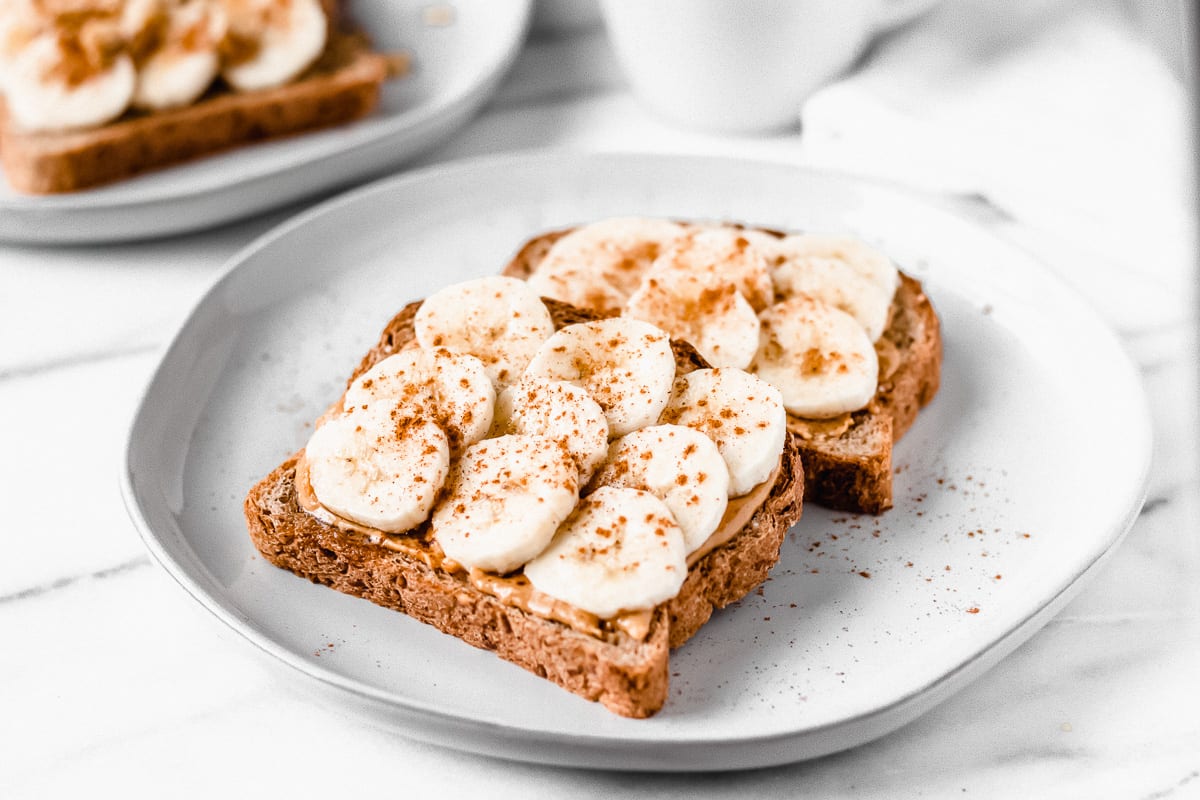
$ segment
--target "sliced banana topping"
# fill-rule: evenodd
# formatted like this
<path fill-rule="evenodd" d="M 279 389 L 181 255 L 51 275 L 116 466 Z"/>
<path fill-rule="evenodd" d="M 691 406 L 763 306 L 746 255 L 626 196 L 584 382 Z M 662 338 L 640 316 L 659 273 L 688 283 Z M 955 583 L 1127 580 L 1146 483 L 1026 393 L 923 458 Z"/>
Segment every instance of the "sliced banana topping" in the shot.
<path fill-rule="evenodd" d="M 777 464 L 787 436 L 786 415 L 780 391 L 765 381 L 737 369 L 705 369 L 692 371 L 676 379 L 670 403 L 662 416 L 662 421 L 694 428 L 713 440 L 729 471 L 729 495 L 735 497 L 749 493 L 754 487 L 768 479 Z"/>
<path fill-rule="evenodd" d="M 537 590 L 603 618 L 610 618 L 622 611 L 650 609 L 677 595 L 687 575 L 686 552 L 683 535 L 665 504 L 650 493 L 632 489 L 605 486 L 582 500 L 545 550 L 525 566 L 524 574 Z"/>
<path fill-rule="evenodd" d="M 690 554 L 704 544 L 719 525 L 727 507 L 729 494 L 729 472 L 717 445 L 704 434 L 693 428 L 667 424 L 648 427 L 623 436 L 612 444 L 607 460 L 595 479 L 596 485 L 623 487 L 648 491 L 664 502 L 682 531 L 686 553 Z"/>
<path fill-rule="evenodd" d="M 580 485 L 585 485 L 608 454 L 608 423 L 603 410 L 584 390 L 570 383 L 534 378 L 527 378 L 502 391 L 497 400 L 491 435 L 514 434 L 538 434 L 558 442 L 567 449 L 580 474 Z"/>
<path fill-rule="evenodd" d="M 878 360 L 872 342 L 863 328 L 853 317 L 838 309 L 804 295 L 799 295 L 773 306 L 760 314 L 761 330 L 760 347 L 750 370 L 780 390 L 786 410 L 798 416 L 817 419 L 827 418 L 866 407 L 875 394 L 878 375 Z"/>
<path fill-rule="evenodd" d="M 321 0 L 64 0 L 6 0 L 0 7 L 0 79 L 9 113 L 21 128 L 37 132 L 93 127 L 110 122 L 132 106 L 151 111 L 188 106 L 203 96 L 220 71 L 231 88 L 246 91 L 274 88 L 293 80 L 324 52 L 329 23 Z"/>
<path fill-rule="evenodd" d="M 783 299 L 799 295 L 805 295 L 839 309 L 854 317 L 862 326 L 872 343 L 881 336 L 887 325 L 891 306 L 891 296 L 886 294 L 873 282 L 842 260 L 813 257 L 801 260 L 784 262 L 775 272 L 775 284 L 778 295 Z"/>
<path fill-rule="evenodd" d="M 616 290 L 610 283 L 599 276 L 590 267 L 562 264 L 549 268 L 544 267 L 528 278 L 528 283 L 538 295 L 562 301 L 583 308 L 591 309 L 604 314 L 617 314 L 623 307 L 628 296 Z"/>
<path fill-rule="evenodd" d="M 222 75 L 229 84 L 239 91 L 251 91 L 272 88 L 288 83 L 310 66 L 324 50 L 328 31 L 328 20 L 319 0 L 222 0 L 229 21 L 230 37 L 234 44 L 235 58 L 223 68 Z"/>
<path fill-rule="evenodd" d="M 759 325 L 757 314 L 732 280 L 711 272 L 692 273 L 679 270 L 666 270 L 649 275 L 629 300 L 623 315 L 649 322 L 692 344 L 708 362 L 714 365 L 744 368 L 749 365 L 758 347 Z"/>
<path fill-rule="evenodd" d="M 774 291 L 766 260 L 740 229 L 725 227 L 706 227 L 693 230 L 676 241 L 660 255 L 646 277 L 658 276 L 667 271 L 681 271 L 687 274 L 715 274 L 725 281 L 733 282 L 745 298 L 756 311 L 762 311 L 774 301 Z"/>
<path fill-rule="evenodd" d="M 19 55 L 42 31 L 43 26 L 29 0 L 0 0 L 0 92 L 4 91 Z"/>
<path fill-rule="evenodd" d="M 668 400 L 675 373 L 675 362 L 668 335 L 658 328 L 643 321 L 618 317 L 566 326 L 545 341 L 529 363 L 525 376 L 572 383 L 587 392 L 602 408 L 608 421 L 610 436 L 621 436 L 656 422 Z"/>
<path fill-rule="evenodd" d="M 765 231 L 751 228 L 742 230 L 741 235 L 749 241 L 752 247 L 762 255 L 768 267 L 768 271 L 772 272 L 778 261 L 777 246 L 782 237 Z"/>
<path fill-rule="evenodd" d="M 164 27 L 169 20 L 170 10 L 173 5 L 182 5 L 196 0 L 123 0 L 119 5 L 118 30 L 135 55 L 135 63 L 139 60 L 139 56 L 160 43 L 164 32 Z M 210 4 L 215 4 L 218 0 L 204 0 Z"/>
<path fill-rule="evenodd" d="M 684 227 L 666 220 L 647 218 L 614 218 L 582 226 L 559 239 L 550 248 L 528 282 L 538 294 L 608 314 L 618 313 L 661 251 L 685 231 Z"/>
<path fill-rule="evenodd" d="M 857 239 L 848 236 L 809 234 L 793 234 L 768 242 L 755 240 L 766 256 L 776 280 L 781 280 L 780 273 L 785 268 L 791 270 L 807 261 L 816 260 L 836 261 L 842 263 L 877 287 L 888 303 L 892 300 L 899 283 L 899 273 L 893 262 L 884 254 Z M 786 276 L 781 279 L 786 283 Z"/>
<path fill-rule="evenodd" d="M 432 521 L 433 535 L 447 556 L 464 566 L 503 574 L 512 571 L 541 552 L 552 539 L 559 525 L 572 511 L 578 498 L 578 472 L 567 451 L 553 440 L 540 436 L 509 435 L 480 442 L 467 449 L 451 473 L 448 492 L 434 511 Z"/>
<path fill-rule="evenodd" d="M 13 57 L 3 80 L 7 111 L 22 129 L 30 131 L 58 131 L 100 125 L 115 119 L 125 111 L 133 97 L 136 75 L 132 59 L 125 52 L 112 51 L 106 42 L 81 42 L 78 37 L 62 37 L 53 32 L 40 34 L 30 41 Z"/>
<path fill-rule="evenodd" d="M 538 295 L 525 282 L 512 278 L 494 276 L 452 285 L 437 292 L 424 301 L 415 316 L 414 327 L 417 340 L 423 350 L 444 347 L 452 352 L 472 355 L 482 361 L 492 381 L 499 388 L 515 383 L 540 347 L 555 331 L 548 311 Z"/>
<path fill-rule="evenodd" d="M 133 102 L 136 107 L 147 109 L 166 109 L 190 105 L 206 91 L 218 74 L 220 63 L 218 49 L 226 34 L 228 22 L 223 8 L 212 0 L 186 0 L 170 6 L 166 22 L 159 34 L 161 41 L 138 65 L 138 76 Z"/>
<path fill-rule="evenodd" d="M 833 237 L 778 237 L 726 227 L 687 227 L 660 220 L 623 220 L 588 225 L 553 245 L 530 284 L 499 276 L 454 285 L 429 297 L 414 316 L 417 347 L 380 361 L 350 386 L 337 413 L 315 432 L 306 451 L 314 494 L 323 505 L 352 521 L 389 531 L 408 531 L 426 519 L 446 558 L 467 568 L 506 575 L 520 569 L 536 590 L 603 618 L 653 607 L 677 595 L 687 575 L 687 556 L 703 546 L 722 523 L 731 497 L 745 496 L 773 476 L 787 440 L 787 412 L 817 420 L 865 407 L 875 395 L 878 367 L 873 341 L 885 327 L 897 274 L 890 261 L 858 243 Z M 566 326 L 557 332 L 539 293 L 592 307 L 626 306 L 624 315 Z M 677 376 L 669 332 L 693 343 L 715 367 Z"/>
<path fill-rule="evenodd" d="M 485 437 L 492 425 L 496 394 L 482 362 L 473 356 L 453 353 L 443 347 L 427 350 L 412 348 L 383 359 L 353 382 L 344 395 L 343 406 L 347 409 L 387 399 L 394 400 L 412 414 L 437 422 L 447 434 L 451 451 L 456 453 Z"/>
<path fill-rule="evenodd" d="M 450 458 L 447 437 L 435 422 L 412 416 L 394 401 L 386 400 L 352 408 L 327 420 L 314 432 L 305 449 L 312 489 L 318 501 L 331 511 L 351 521 L 387 532 L 402 532 L 412 529 L 426 519 L 448 474 Z"/>

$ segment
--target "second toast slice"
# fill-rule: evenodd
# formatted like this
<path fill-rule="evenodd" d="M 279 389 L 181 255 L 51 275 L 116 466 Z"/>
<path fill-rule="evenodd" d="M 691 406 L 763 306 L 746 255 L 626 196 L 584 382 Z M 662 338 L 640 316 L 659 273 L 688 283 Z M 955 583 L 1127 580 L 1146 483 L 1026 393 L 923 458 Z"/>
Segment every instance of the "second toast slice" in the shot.
<path fill-rule="evenodd" d="M 372 52 L 365 38 L 356 34 L 333 33 L 321 58 L 299 80 L 274 89 L 243 93 L 215 90 L 195 104 L 166 111 L 132 114 L 101 127 L 61 132 L 24 132 L 7 119 L 0 101 L 0 154 L 5 176 L 15 190 L 30 194 L 65 193 L 98 186 L 245 144 L 341 124 L 365 116 L 377 106 L 381 85 L 388 75 L 389 65 L 385 56 Z"/>
<path fill-rule="evenodd" d="M 805 498 L 833 509 L 878 514 L 893 506 L 893 475 L 892 456 L 894 445 L 913 424 L 920 409 L 930 402 L 939 389 L 942 357 L 941 331 L 937 314 L 918 280 L 901 272 L 885 328 L 875 347 L 879 362 L 879 378 L 875 395 L 866 407 L 832 421 L 805 419 L 789 413 L 788 424 L 801 454 L 806 487 Z M 531 277 L 556 241 L 577 229 L 569 228 L 542 233 L 523 243 L 501 274 L 522 279 Z M 760 234 L 780 238 L 780 232 L 756 229 Z"/>

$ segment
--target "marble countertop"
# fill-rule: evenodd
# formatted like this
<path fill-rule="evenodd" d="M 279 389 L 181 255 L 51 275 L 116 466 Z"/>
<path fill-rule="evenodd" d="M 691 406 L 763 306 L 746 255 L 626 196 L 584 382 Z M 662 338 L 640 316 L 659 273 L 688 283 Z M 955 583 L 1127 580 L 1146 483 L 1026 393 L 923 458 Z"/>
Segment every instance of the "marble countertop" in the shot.
<path fill-rule="evenodd" d="M 672 129 L 640 109 L 624 83 L 602 30 L 592 27 L 534 35 L 495 98 L 463 131 L 418 163 L 537 147 L 727 154 L 856 172 L 910 185 L 1029 248 L 1101 310 L 1139 366 L 1149 394 L 1156 434 L 1148 501 L 1125 542 L 1083 592 L 1038 634 L 978 681 L 902 730 L 856 749 L 810 762 L 752 772 L 700 776 L 603 773 L 508 763 L 411 742 L 311 703 L 212 619 L 148 558 L 122 505 L 117 478 L 128 420 L 159 351 L 231 254 L 297 210 L 292 208 L 211 231 L 156 242 L 73 248 L 0 246 L 0 481 L 8 519 L 0 586 L 0 797 L 95 795 L 206 797 L 450 792 L 499 797 L 699 796 L 1200 798 L 1200 631 L 1195 312 L 1187 107 L 1182 85 L 1117 4 L 1065 1 L 1000 7 L 977 0 L 949 0 L 933 14 L 880 42 L 858 72 L 812 97 L 796 130 L 760 138 L 719 136 Z M 1113 458 L 1121 457 L 1119 420 L 1113 431 Z"/>

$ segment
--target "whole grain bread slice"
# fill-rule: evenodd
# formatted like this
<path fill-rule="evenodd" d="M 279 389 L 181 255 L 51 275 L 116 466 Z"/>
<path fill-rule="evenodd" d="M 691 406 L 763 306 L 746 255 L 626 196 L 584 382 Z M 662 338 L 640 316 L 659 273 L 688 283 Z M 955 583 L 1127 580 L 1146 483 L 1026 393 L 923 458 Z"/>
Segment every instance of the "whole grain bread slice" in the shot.
<path fill-rule="evenodd" d="M 332 31 L 325 52 L 299 79 L 276 89 L 239 93 L 216 87 L 195 104 L 177 109 L 147 113 L 128 113 L 111 124 L 95 128 L 63 132 L 24 132 L 8 116 L 0 99 L 0 158 L 6 178 L 16 191 L 32 194 L 64 193 L 97 186 L 244 144 L 276 138 L 348 122 L 370 113 L 377 105 L 380 88 L 389 71 L 388 57 L 372 52 L 366 39 L 358 34 Z"/>
<path fill-rule="evenodd" d="M 243 505 L 250 535 L 258 551 L 273 564 L 312 581 L 407 614 L 552 681 L 570 691 L 626 717 L 648 717 L 660 709 L 667 699 L 669 651 L 693 636 L 715 611 L 740 599 L 760 584 L 779 557 L 779 550 L 788 529 L 800 518 L 803 490 L 802 471 L 796 467 L 800 455 L 793 437 L 788 438 L 771 492 L 739 532 L 693 564 L 677 597 L 654 608 L 647 636 L 640 640 L 616 628 L 599 637 L 512 606 L 477 588 L 464 574 L 431 567 L 425 560 L 371 543 L 362 535 L 332 527 L 304 511 L 299 504 L 296 485 L 297 454 L 289 458 L 250 491 Z M 413 320 L 419 303 L 413 303 L 394 316 L 349 381 L 386 357 L 414 343 Z M 596 316 L 555 301 L 546 301 L 557 328 Z M 708 366 L 689 344 L 672 342 L 680 373 Z"/>
<path fill-rule="evenodd" d="M 876 347 L 880 358 L 881 376 L 875 397 L 865 410 L 852 413 L 842 426 L 826 432 L 826 426 L 789 415 L 789 426 L 801 454 L 805 483 L 805 499 L 838 510 L 879 514 L 893 506 L 893 479 L 892 456 L 894 445 L 913 424 L 920 409 L 932 400 L 940 384 L 942 345 L 938 316 L 919 282 L 903 272 L 893 301 L 888 325 Z M 523 244 L 502 271 L 504 275 L 525 279 L 531 276 L 555 241 L 575 229 L 569 228 L 541 233 Z M 782 232 L 762 229 L 764 233 L 782 237 Z"/>

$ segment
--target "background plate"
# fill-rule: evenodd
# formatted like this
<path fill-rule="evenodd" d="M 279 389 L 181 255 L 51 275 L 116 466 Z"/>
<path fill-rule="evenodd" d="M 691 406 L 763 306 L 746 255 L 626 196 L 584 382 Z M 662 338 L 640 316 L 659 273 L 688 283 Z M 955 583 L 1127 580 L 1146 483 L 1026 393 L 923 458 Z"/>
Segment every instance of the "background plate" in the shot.
<path fill-rule="evenodd" d="M 1148 416 L 1137 375 L 1112 335 L 1082 301 L 1027 255 L 971 223 L 875 183 L 770 164 L 649 156 L 526 155 L 442 166 L 364 188 L 305 213 L 244 251 L 198 306 L 164 356 L 132 425 L 123 484 L 128 504 L 150 550 L 192 596 L 317 694 L 427 741 L 511 758 L 605 768 L 686 770 L 761 766 L 820 755 L 867 741 L 907 722 L 991 666 L 1047 621 L 1126 532 L 1142 500 L 1150 447 Z M 627 213 L 740 221 L 774 228 L 852 231 L 882 247 L 924 283 L 943 320 L 946 348 L 942 391 L 895 451 L 896 508 L 879 518 L 809 508 L 784 543 L 780 562 L 760 591 L 719 614 L 672 658 L 671 698 L 660 714 L 647 722 L 624 719 L 405 616 L 303 581 L 258 558 L 246 534 L 240 506 L 247 489 L 308 438 L 312 421 L 340 392 L 346 377 L 396 309 L 453 281 L 495 273 L 526 237 L 546 229 Z M 1107 435 L 1119 419 L 1120 437 Z"/>
<path fill-rule="evenodd" d="M 99 188 L 65 195 L 34 197 L 15 193 L 0 176 L 0 241 L 75 243 L 145 239 L 209 227 L 287 204 L 313 194 L 385 174 L 405 160 L 434 145 L 464 123 L 493 91 L 520 50 L 533 0 L 454 0 L 453 4 L 421 0 L 353 0 L 346 5 L 353 19 L 369 32 L 379 50 L 407 50 L 414 56 L 411 74 L 385 83 L 378 110 L 366 119 L 332 129 L 244 147 Z M 450 16 L 432 15 L 443 24 L 428 24 L 425 14 L 430 9 L 451 8 Z"/>

